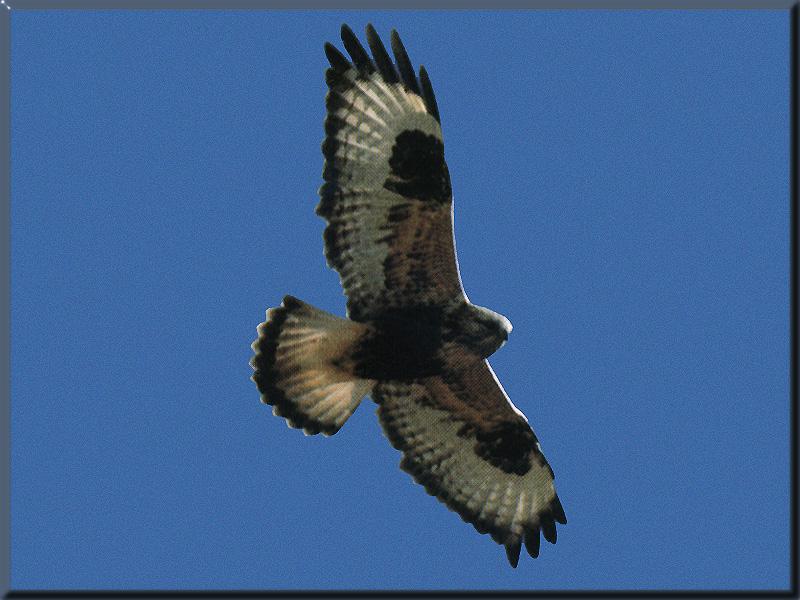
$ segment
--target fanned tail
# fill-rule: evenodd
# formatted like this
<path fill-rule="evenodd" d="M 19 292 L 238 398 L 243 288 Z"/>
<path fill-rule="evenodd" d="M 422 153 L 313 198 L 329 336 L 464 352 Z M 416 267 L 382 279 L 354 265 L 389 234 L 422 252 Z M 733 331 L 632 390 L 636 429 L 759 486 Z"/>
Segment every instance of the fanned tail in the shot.
<path fill-rule="evenodd" d="M 259 337 L 252 345 L 255 352 L 250 364 L 256 370 L 252 377 L 260 392 L 262 402 L 273 406 L 273 414 L 285 418 L 290 427 L 303 429 L 307 435 L 317 434 L 334 435 L 355 410 L 365 395 L 370 394 L 374 381 L 355 378 L 347 368 L 354 345 L 365 331 L 364 325 L 332 315 L 290 296 L 286 296 L 281 306 L 267 311 L 267 321 L 258 326 Z"/>

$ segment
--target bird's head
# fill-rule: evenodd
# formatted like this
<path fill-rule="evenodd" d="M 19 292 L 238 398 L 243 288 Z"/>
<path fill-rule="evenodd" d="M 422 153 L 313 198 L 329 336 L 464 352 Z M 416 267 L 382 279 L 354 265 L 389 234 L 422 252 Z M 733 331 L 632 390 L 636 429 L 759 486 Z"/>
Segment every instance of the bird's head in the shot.
<path fill-rule="evenodd" d="M 513 327 L 508 318 L 503 315 L 485 307 L 475 307 L 479 309 L 481 316 L 480 318 L 484 326 L 498 338 L 502 339 L 501 346 L 507 341 Z"/>
<path fill-rule="evenodd" d="M 466 318 L 462 319 L 459 325 L 463 337 L 462 342 L 473 349 L 483 357 L 488 357 L 503 345 L 507 340 L 512 328 L 510 321 L 504 316 L 490 309 L 474 305 L 468 305 Z"/>

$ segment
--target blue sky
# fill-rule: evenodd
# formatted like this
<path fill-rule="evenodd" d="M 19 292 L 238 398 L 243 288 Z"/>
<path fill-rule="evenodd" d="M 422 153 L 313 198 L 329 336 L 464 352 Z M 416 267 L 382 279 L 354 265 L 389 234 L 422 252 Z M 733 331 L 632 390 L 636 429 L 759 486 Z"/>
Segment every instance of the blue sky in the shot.
<path fill-rule="evenodd" d="M 13 588 L 426 588 L 507 589 L 786 588 L 789 584 L 789 392 L 788 11 L 275 12 L 176 12 L 19 11 L 12 13 L 12 582 Z M 569 522 L 535 562 L 524 556 L 517 571 L 508 567 L 503 549 L 462 522 L 398 469 L 399 455 L 385 440 L 368 399 L 334 438 L 304 437 L 260 404 L 248 363 L 256 326 L 287 292 L 341 316 L 345 299 L 322 254 L 323 222 L 313 211 L 321 178 L 326 58 L 321 47 L 347 22 L 360 33 L 370 20 L 382 35 L 397 27 L 415 64 L 425 64 L 437 95 L 456 204 L 456 235 L 462 278 L 471 300 L 509 316 L 515 331 L 491 362 L 511 399 L 528 417 L 551 464 Z"/>

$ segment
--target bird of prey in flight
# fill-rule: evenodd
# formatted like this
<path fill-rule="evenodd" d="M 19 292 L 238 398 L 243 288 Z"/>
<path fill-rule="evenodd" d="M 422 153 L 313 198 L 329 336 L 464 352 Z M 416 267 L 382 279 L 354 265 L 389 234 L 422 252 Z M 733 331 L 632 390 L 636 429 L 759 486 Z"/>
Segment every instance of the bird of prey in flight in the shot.
<path fill-rule="evenodd" d="M 371 24 L 365 29 L 370 54 L 346 24 L 340 32 L 349 59 L 328 42 L 324 47 L 328 59 L 323 181 L 316 213 L 325 219 L 324 247 L 328 265 L 338 272 L 347 300 L 347 318 L 339 318 L 288 295 L 279 307 L 268 310 L 266 322 L 259 325 L 251 363 L 262 402 L 273 406 L 273 413 L 307 434 L 335 435 L 367 394 L 377 403 L 379 420 L 390 443 L 402 453 L 401 468 L 463 519 L 504 546 L 510 563 L 516 568 L 523 543 L 531 557 L 539 556 L 540 536 L 555 544 L 556 524 L 567 520 L 554 486 L 554 474 L 527 419 L 508 398 L 487 360 L 507 339 L 512 325 L 503 315 L 471 303 L 462 286 L 454 247 L 452 187 L 445 159 L 439 112 L 427 72 L 421 65 L 418 77 L 396 30 L 390 33 L 393 60 Z"/>

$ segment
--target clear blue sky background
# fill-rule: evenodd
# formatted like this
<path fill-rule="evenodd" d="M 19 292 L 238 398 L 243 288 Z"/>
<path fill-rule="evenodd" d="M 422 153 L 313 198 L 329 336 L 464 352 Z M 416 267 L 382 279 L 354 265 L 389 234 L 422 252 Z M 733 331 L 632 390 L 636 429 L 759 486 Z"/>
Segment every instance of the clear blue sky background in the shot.
<path fill-rule="evenodd" d="M 12 12 L 12 583 L 14 588 L 784 588 L 789 585 L 788 192 L 788 11 L 598 12 L 19 12 Z M 371 20 L 382 35 L 397 27 L 415 64 L 426 64 L 437 94 L 456 201 L 456 234 L 463 281 L 472 300 L 507 315 L 516 327 L 509 342 L 491 361 L 512 400 L 527 414 L 551 463 L 569 522 L 535 562 L 525 557 L 516 571 L 507 566 L 504 551 L 429 496 L 398 468 L 399 455 L 384 439 L 369 400 L 334 438 L 304 437 L 260 404 L 248 363 L 258 322 L 288 292 L 342 316 L 345 298 L 322 256 L 323 221 L 313 214 L 321 178 L 326 59 L 321 48 L 346 20 L 359 32 Z"/>

